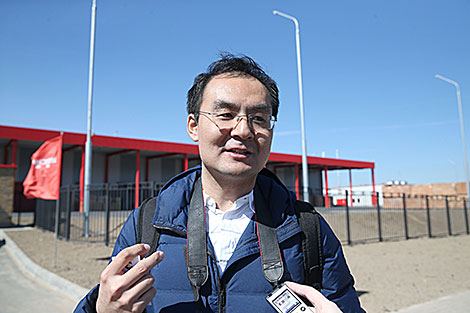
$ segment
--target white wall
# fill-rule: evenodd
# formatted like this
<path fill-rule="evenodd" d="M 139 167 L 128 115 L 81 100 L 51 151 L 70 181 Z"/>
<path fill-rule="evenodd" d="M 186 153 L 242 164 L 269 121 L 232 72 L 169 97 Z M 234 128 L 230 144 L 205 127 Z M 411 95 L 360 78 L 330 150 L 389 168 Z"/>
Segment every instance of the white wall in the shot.
<path fill-rule="evenodd" d="M 309 186 L 312 191 L 313 196 L 314 195 L 322 195 L 322 187 L 323 183 L 322 178 L 322 171 L 318 169 L 319 170 L 315 170 L 311 169 L 309 172 Z"/>
<path fill-rule="evenodd" d="M 120 168 L 121 164 L 120 155 L 117 155 L 109 157 L 108 168 L 108 182 L 113 183 L 119 182 L 120 180 Z"/>
<path fill-rule="evenodd" d="M 63 186 L 72 184 L 76 184 L 78 182 L 74 182 L 75 159 L 75 155 L 74 150 L 70 150 L 72 151 L 63 152 L 62 155 L 62 166 L 61 181 L 61 185 Z"/>
<path fill-rule="evenodd" d="M 182 165 L 182 158 L 156 158 L 149 160 L 149 181 L 153 181 L 165 183 L 170 179 L 179 173 L 183 170 Z M 141 172 L 141 180 L 145 180 L 145 172 Z"/>
<path fill-rule="evenodd" d="M 293 167 L 280 167 L 276 169 L 276 171 L 277 175 L 287 188 L 293 191 L 295 191 L 295 168 Z M 300 176 L 299 178 L 299 182 L 301 180 Z"/>
<path fill-rule="evenodd" d="M 5 148 L 6 147 L 2 146 L 0 148 L 0 164 L 5 164 L 4 155 Z"/>
<path fill-rule="evenodd" d="M 119 181 L 122 182 L 135 182 L 136 166 L 136 153 L 134 152 L 129 152 L 131 153 L 120 154 L 122 155 L 113 156 L 116 158 L 120 158 L 120 172 Z"/>
<path fill-rule="evenodd" d="M 15 181 L 24 181 L 28 172 L 30 168 L 31 162 L 31 155 L 38 149 L 36 148 L 32 148 L 18 147 L 17 152 L 17 163 L 18 167 L 16 171 L 15 177 Z"/>
<path fill-rule="evenodd" d="M 358 186 L 352 186 L 353 200 L 352 206 L 372 206 L 373 185 L 360 185 Z M 328 191 L 329 196 L 333 198 L 333 205 L 336 205 L 338 199 L 344 199 L 346 190 L 348 193 L 348 203 L 351 207 L 350 186 L 346 186 L 344 187 L 340 187 L 330 188 Z M 379 192 L 379 198 L 378 200 L 380 205 L 383 205 L 383 197 L 382 190 L 383 184 L 379 184 L 375 186 L 375 193 Z"/>

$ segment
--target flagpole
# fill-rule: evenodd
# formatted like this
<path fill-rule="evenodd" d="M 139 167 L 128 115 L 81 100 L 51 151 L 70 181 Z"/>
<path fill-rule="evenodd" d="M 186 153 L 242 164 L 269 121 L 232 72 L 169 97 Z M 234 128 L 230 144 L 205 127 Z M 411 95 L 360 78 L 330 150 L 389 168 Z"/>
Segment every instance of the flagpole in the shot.
<path fill-rule="evenodd" d="M 55 223 L 55 233 L 54 246 L 53 261 L 53 265 L 54 269 L 56 267 L 57 251 L 57 241 L 59 229 L 60 210 L 59 205 L 60 198 L 56 200 Z"/>
<path fill-rule="evenodd" d="M 61 182 L 62 162 L 62 152 L 60 155 L 59 165 L 60 163 L 60 169 L 58 182 L 58 189 L 57 193 L 58 197 L 56 201 L 55 223 L 55 235 L 54 244 L 53 261 L 53 265 L 54 269 L 56 267 L 57 251 L 57 241 L 59 234 L 59 230 L 60 210 L 60 190 Z M 63 145 L 63 133 L 62 131 L 60 135 L 61 137 L 61 142 Z"/>
<path fill-rule="evenodd" d="M 92 7 L 91 27 L 90 42 L 89 70 L 88 91 L 88 101 L 87 124 L 87 134 L 85 148 L 85 173 L 84 178 L 85 182 L 84 199 L 84 237 L 89 238 L 89 221 L 90 199 L 91 170 L 92 168 L 92 144 L 91 140 L 92 132 L 92 110 L 93 88 L 94 60 L 95 27 L 96 21 L 96 0 L 93 0 Z"/>
<path fill-rule="evenodd" d="M 63 132 L 58 136 L 47 140 L 31 155 L 31 166 L 26 177 L 23 182 L 23 193 L 28 199 L 37 198 L 48 200 L 56 200 L 55 223 L 55 234 L 53 260 L 53 266 L 56 267 L 57 245 L 57 239 L 59 234 L 60 212 L 60 193 L 62 166 Z"/>

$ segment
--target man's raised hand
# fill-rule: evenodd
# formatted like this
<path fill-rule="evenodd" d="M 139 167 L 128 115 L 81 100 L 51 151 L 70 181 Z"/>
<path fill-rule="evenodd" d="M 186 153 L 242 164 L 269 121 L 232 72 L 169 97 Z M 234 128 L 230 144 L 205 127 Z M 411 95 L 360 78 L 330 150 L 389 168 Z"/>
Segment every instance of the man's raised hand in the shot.
<path fill-rule="evenodd" d="M 150 274 L 150 270 L 157 264 L 161 262 L 164 256 L 162 252 L 156 252 L 152 254 L 147 258 L 143 258 L 148 252 L 150 248 L 148 244 L 136 244 L 121 251 L 103 271 L 101 275 L 99 291 L 96 309 L 98 313 L 119 312 L 129 312 L 138 313 L 142 312 L 155 295 L 156 291 L 153 285 L 155 278 Z M 143 259 L 125 273 L 124 268 L 135 258 L 140 256 Z"/>

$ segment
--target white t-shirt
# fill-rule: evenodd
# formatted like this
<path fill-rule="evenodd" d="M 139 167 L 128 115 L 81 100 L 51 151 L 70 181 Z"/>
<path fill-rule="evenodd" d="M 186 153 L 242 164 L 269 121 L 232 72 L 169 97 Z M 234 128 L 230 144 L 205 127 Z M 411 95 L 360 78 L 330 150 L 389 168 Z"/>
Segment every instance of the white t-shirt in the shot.
<path fill-rule="evenodd" d="M 213 245 L 217 264 L 223 273 L 229 260 L 232 255 L 241 236 L 255 213 L 254 208 L 253 190 L 250 193 L 237 199 L 229 210 L 223 212 L 217 208 L 215 200 L 204 192 L 204 203 L 206 211 L 207 230 L 209 238 Z"/>

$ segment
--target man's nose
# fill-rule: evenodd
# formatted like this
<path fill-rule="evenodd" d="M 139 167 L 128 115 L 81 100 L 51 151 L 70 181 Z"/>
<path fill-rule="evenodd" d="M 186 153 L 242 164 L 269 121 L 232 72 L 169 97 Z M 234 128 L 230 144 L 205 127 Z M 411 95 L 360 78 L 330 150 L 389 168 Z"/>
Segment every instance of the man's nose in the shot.
<path fill-rule="evenodd" d="M 236 123 L 232 129 L 232 136 L 237 136 L 244 139 L 248 139 L 253 137 L 254 133 L 252 128 L 246 115 L 240 115 L 242 116 L 238 116 L 238 119 Z"/>

